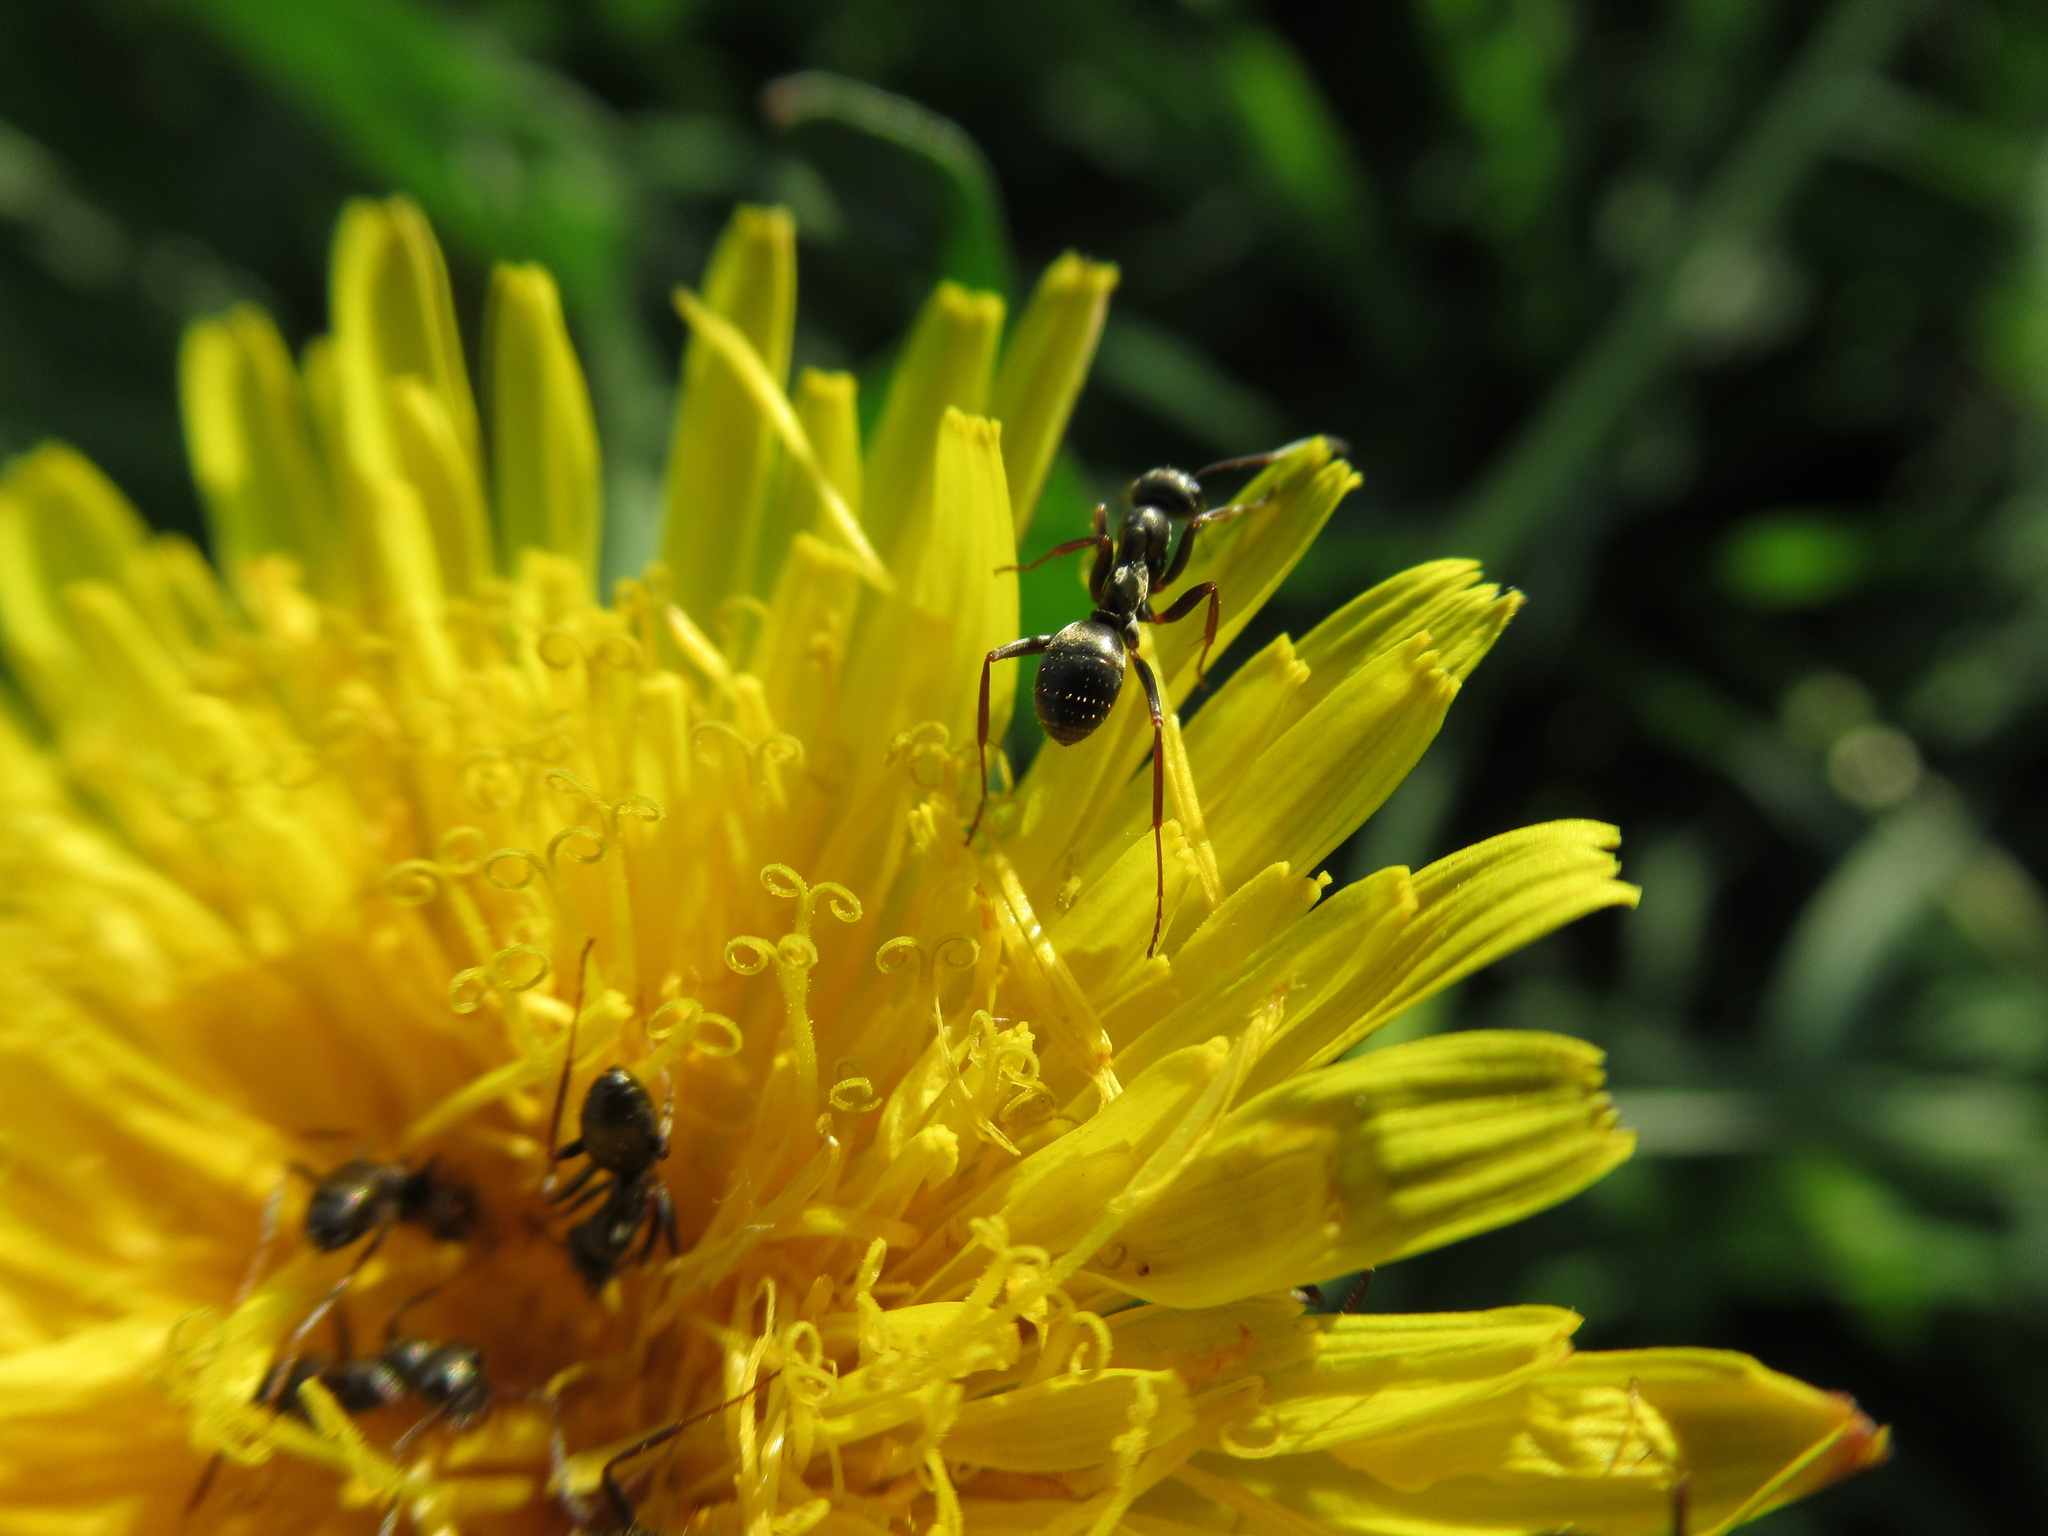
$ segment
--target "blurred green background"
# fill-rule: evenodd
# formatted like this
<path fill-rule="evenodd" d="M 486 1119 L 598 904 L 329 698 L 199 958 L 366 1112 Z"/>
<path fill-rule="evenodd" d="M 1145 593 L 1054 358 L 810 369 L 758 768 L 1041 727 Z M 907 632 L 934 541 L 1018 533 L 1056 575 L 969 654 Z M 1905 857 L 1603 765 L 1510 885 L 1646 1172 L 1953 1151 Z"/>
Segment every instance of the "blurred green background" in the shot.
<path fill-rule="evenodd" d="M 492 259 L 538 258 L 560 276 L 605 429 L 616 570 L 645 554 L 680 331 L 668 304 L 737 199 L 786 202 L 803 230 L 799 360 L 885 373 L 891 342 L 937 275 L 1012 292 L 1064 247 L 1119 261 L 1124 282 L 1034 544 L 1072 532 L 1092 498 L 1151 462 L 1193 463 L 1319 430 L 1348 437 L 1368 482 L 1249 639 L 1303 627 L 1348 595 L 1417 556 L 1477 554 L 1532 599 L 1401 794 L 1331 864 L 1340 880 L 1547 816 L 1619 821 L 1642 908 L 1581 923 L 1397 1027 L 1513 1024 L 1563 1029 L 1602 1043 L 1643 1156 L 1547 1218 L 1381 1273 L 1367 1305 L 1408 1310 L 1543 1299 L 1584 1311 L 1590 1342 L 1728 1344 L 1857 1397 L 1898 1432 L 1893 1465 L 1767 1523 L 1771 1533 L 2030 1533 L 2048 1529 L 2048 724 L 2048 17 L 2040 1 L 1389 0 L 1341 9 L 1243 0 L 750 0 L 15 0 L 0 9 L 0 452 L 56 434 L 83 446 L 163 525 L 198 528 L 175 412 L 174 350 L 185 319 L 249 296 L 300 339 L 323 327 L 325 247 L 342 197 L 409 190 L 448 240 L 466 324 Z M 1027 593 L 1027 627 L 1046 627 L 1079 603 L 1051 572 Z"/>

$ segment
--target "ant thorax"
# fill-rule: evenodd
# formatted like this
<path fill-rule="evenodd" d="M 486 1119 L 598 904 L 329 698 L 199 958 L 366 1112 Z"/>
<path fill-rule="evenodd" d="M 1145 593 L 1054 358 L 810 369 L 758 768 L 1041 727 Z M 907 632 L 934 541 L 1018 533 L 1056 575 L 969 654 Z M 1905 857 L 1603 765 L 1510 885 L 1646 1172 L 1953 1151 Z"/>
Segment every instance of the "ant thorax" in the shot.
<path fill-rule="evenodd" d="M 1147 568 L 1140 562 L 1115 566 L 1105 585 L 1099 610 L 1112 622 L 1128 629 L 1148 598 L 1150 585 Z M 1128 643 L 1135 644 L 1135 636 L 1128 637 Z"/>
<path fill-rule="evenodd" d="M 1116 555 L 1117 566 L 1139 565 L 1145 570 L 1149 580 L 1156 581 L 1163 572 L 1168 561 L 1173 529 L 1168 512 L 1154 505 L 1133 506 L 1123 519 Z"/>

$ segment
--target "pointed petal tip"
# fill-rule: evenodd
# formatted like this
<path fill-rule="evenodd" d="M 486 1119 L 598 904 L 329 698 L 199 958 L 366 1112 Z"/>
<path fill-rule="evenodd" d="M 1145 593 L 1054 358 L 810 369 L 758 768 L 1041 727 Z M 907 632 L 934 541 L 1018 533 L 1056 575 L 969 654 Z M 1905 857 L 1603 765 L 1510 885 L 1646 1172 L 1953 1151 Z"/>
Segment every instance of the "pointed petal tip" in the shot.
<path fill-rule="evenodd" d="M 1851 1395 L 1840 1392 L 1830 1392 L 1826 1395 L 1841 1408 L 1845 1416 L 1845 1425 L 1821 1462 L 1822 1482 L 1831 1483 L 1851 1475 L 1886 1463 L 1891 1457 L 1891 1426 L 1877 1424 L 1863 1411 Z"/>

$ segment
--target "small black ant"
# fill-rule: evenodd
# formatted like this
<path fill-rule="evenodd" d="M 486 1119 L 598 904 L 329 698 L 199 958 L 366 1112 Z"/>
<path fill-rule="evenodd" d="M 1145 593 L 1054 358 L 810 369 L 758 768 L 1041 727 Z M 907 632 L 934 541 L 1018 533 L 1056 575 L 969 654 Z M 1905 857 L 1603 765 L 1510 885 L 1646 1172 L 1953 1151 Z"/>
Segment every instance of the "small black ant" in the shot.
<path fill-rule="evenodd" d="M 599 1075 L 586 1092 L 580 1111 L 581 1136 L 565 1146 L 556 1146 L 575 1054 L 577 1022 L 581 1012 L 582 974 L 591 946 L 586 942 L 579 965 L 576 1007 L 571 1019 L 551 1125 L 548 1159 L 550 1171 L 543 1188 L 566 1215 L 598 1200 L 597 1212 L 570 1229 L 565 1240 L 572 1263 L 593 1293 L 599 1292 L 620 1266 L 643 1226 L 647 1233 L 638 1258 L 643 1263 L 652 1253 L 657 1237 L 664 1236 L 672 1254 L 680 1251 L 672 1198 L 653 1165 L 668 1156 L 673 1109 L 673 1095 L 658 1117 L 649 1092 L 630 1071 L 615 1065 Z M 580 1155 L 590 1160 L 562 1189 L 554 1190 L 553 1164 Z M 592 1184 L 599 1172 L 611 1174 L 608 1183 Z"/>
<path fill-rule="evenodd" d="M 436 1158 L 415 1169 L 405 1164 L 358 1157 L 322 1175 L 298 1162 L 289 1167 L 314 1185 L 303 1223 L 308 1242 L 320 1252 L 335 1252 L 369 1237 L 361 1253 L 292 1335 L 284 1359 L 296 1360 L 300 1342 L 339 1301 L 397 1224 L 418 1225 L 437 1241 L 463 1241 L 474 1232 L 479 1220 L 476 1194 L 468 1185 L 441 1175 Z M 245 1290 L 261 1266 L 262 1246 Z"/>
<path fill-rule="evenodd" d="M 997 661 L 1043 653 L 1034 690 L 1034 706 L 1040 723 L 1055 742 L 1069 746 L 1087 737 L 1107 718 L 1119 698 L 1127 671 L 1135 669 L 1146 694 L 1154 731 L 1152 818 L 1156 871 L 1155 924 L 1147 956 L 1156 952 L 1163 921 L 1164 708 L 1158 681 L 1140 652 L 1140 622 L 1161 625 L 1186 619 L 1206 600 L 1208 611 L 1197 677 L 1202 680 L 1221 614 L 1217 584 L 1203 581 L 1184 592 L 1162 613 L 1153 611 L 1150 599 L 1180 578 L 1190 559 L 1199 528 L 1256 510 L 1270 498 L 1208 510 L 1200 480 L 1212 474 L 1270 464 L 1287 449 L 1212 464 L 1192 475 L 1167 466 L 1149 470 L 1134 480 L 1116 538 L 1107 533 L 1108 505 L 1095 507 L 1092 535 L 1061 543 L 1028 566 L 1001 568 L 1023 571 L 1091 546 L 1096 552 L 1088 583 L 1095 611 L 1054 634 L 1023 638 L 986 653 L 980 687 L 977 741 L 982 783 L 981 802 L 966 835 L 970 843 L 986 810 L 989 794 L 987 763 L 991 667 Z M 1179 542 L 1172 542 L 1175 521 L 1183 522 Z"/>
<path fill-rule="evenodd" d="M 377 1242 L 392 1225 L 404 1223 L 420 1227 L 438 1241 L 462 1241 L 472 1234 L 478 1221 L 475 1193 L 467 1185 L 440 1176 L 437 1158 L 416 1169 L 401 1163 L 355 1158 L 322 1175 L 296 1163 L 292 1168 L 314 1185 L 303 1222 L 308 1241 L 321 1252 L 338 1251 L 375 1232 Z"/>
<path fill-rule="evenodd" d="M 318 1379 L 345 1412 L 354 1415 L 399 1403 L 408 1393 L 418 1396 L 433 1412 L 407 1432 L 401 1445 L 430 1422 L 445 1422 L 460 1430 L 479 1422 L 488 1415 L 494 1395 L 478 1347 L 460 1342 L 440 1342 L 399 1334 L 399 1321 L 403 1314 L 433 1293 L 437 1286 L 410 1299 L 388 1320 L 384 1347 L 376 1357 L 355 1358 L 345 1313 L 335 1309 L 338 1358 L 332 1365 L 318 1355 L 281 1360 L 267 1372 L 254 1401 L 303 1416 L 297 1393 L 306 1380 Z"/>
<path fill-rule="evenodd" d="M 656 1536 L 638 1522 L 637 1514 L 617 1479 L 617 1469 L 624 1463 L 675 1438 L 687 1429 L 713 1416 L 748 1400 L 764 1390 L 780 1373 L 774 1370 L 763 1375 L 747 1391 L 681 1419 L 649 1434 L 608 1459 L 601 1472 L 600 1485 L 613 1520 L 605 1526 L 591 1526 L 582 1514 L 576 1512 L 578 1536 Z"/>
<path fill-rule="evenodd" d="M 375 1356 L 356 1358 L 346 1312 L 337 1304 L 332 1307 L 338 1356 L 289 1353 L 268 1368 L 251 1401 L 301 1419 L 307 1416 L 299 1395 L 307 1381 L 318 1381 L 346 1414 L 357 1416 L 400 1403 L 409 1394 L 419 1397 L 431 1411 L 402 1434 L 391 1455 L 397 1458 L 422 1430 L 439 1421 L 460 1430 L 480 1422 L 489 1414 L 494 1394 L 478 1348 L 469 1344 L 400 1336 L 399 1323 L 405 1312 L 441 1288 L 437 1285 L 411 1298 L 388 1319 L 384 1348 Z M 201 1502 L 223 1458 L 216 1453 L 187 1504 L 188 1513 Z"/>

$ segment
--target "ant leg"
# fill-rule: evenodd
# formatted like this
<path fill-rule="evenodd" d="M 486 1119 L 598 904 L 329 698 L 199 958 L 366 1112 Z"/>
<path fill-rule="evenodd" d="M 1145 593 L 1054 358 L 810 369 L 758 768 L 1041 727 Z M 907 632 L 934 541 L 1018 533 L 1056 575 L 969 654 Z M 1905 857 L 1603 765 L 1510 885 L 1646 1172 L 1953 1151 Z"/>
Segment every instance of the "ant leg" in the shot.
<path fill-rule="evenodd" d="M 1172 557 L 1158 584 L 1161 589 L 1170 585 L 1182 575 L 1190 560 L 1198 530 L 1211 524 L 1223 522 L 1262 508 L 1273 499 L 1274 492 L 1270 491 L 1253 502 L 1228 505 L 1193 515 L 1186 523 Z"/>
<path fill-rule="evenodd" d="M 556 1195 L 550 1203 L 560 1207 L 551 1214 L 558 1216 L 571 1215 L 610 1195 L 616 1186 L 617 1178 L 608 1183 L 593 1185 L 585 1190 L 581 1187 L 602 1169 L 594 1163 L 586 1166 L 573 1182 Z"/>
<path fill-rule="evenodd" d="M 436 1406 L 428 1413 L 403 1432 L 388 1454 L 391 1461 L 395 1464 L 417 1436 L 446 1416 L 450 1404 L 445 1402 Z"/>
<path fill-rule="evenodd" d="M 1164 882 L 1163 877 L 1163 802 L 1164 780 L 1163 754 L 1164 712 L 1158 683 L 1150 667 L 1142 656 L 1133 654 L 1131 660 L 1138 673 L 1146 694 L 1154 732 L 1152 818 L 1152 828 L 1155 844 L 1156 891 L 1154 928 L 1147 953 L 1149 959 L 1156 953 L 1163 923 Z"/>
<path fill-rule="evenodd" d="M 1028 564 L 1015 564 L 995 567 L 997 574 L 1013 571 L 1021 573 L 1031 571 L 1055 559 L 1091 546 L 1096 548 L 1098 562 L 1113 551 L 1113 541 L 1099 529 L 1095 534 L 1063 542 Z"/>
<path fill-rule="evenodd" d="M 563 1212 L 572 1211 L 585 1202 L 577 1197 L 601 1170 L 600 1165 L 592 1162 L 587 1164 L 566 1185 L 549 1195 L 549 1205 L 563 1207 Z"/>
<path fill-rule="evenodd" d="M 658 1216 L 671 1256 L 679 1256 L 680 1250 L 673 1201 L 665 1185 L 657 1182 L 655 1196 Z"/>
<path fill-rule="evenodd" d="M 308 1334 L 328 1313 L 336 1308 L 352 1282 L 377 1251 L 394 1224 L 388 1220 L 378 1227 L 361 1254 L 290 1337 L 283 1358 L 283 1368 L 277 1375 L 278 1392 L 282 1391 L 301 1355 L 301 1347 Z M 271 1407 L 274 1403 L 266 1400 L 258 1406 Z"/>
<path fill-rule="evenodd" d="M 1365 1300 L 1375 1273 L 1374 1269 L 1368 1268 L 1362 1272 L 1348 1294 L 1340 1310 L 1341 1314 L 1354 1314 Z"/>
<path fill-rule="evenodd" d="M 1671 1489 L 1672 1520 L 1670 1536 L 1688 1536 L 1690 1507 L 1690 1476 L 1679 1477 Z"/>
<path fill-rule="evenodd" d="M 685 1430 L 758 1394 L 779 1375 L 780 1371 L 772 1371 L 763 1375 L 747 1390 L 655 1431 L 612 1457 L 605 1463 L 601 1473 L 600 1485 L 618 1521 L 619 1531 L 628 1533 L 639 1532 L 635 1511 L 617 1482 L 616 1470 L 622 1463 L 673 1439 Z"/>
<path fill-rule="evenodd" d="M 1096 545 L 1096 554 L 1088 578 L 1088 590 L 1092 601 L 1099 606 L 1102 602 L 1108 579 L 1113 569 L 1115 545 L 1113 540 L 1107 536 L 1108 509 L 1106 503 L 1097 503 L 1092 515 L 1092 530 Z"/>
<path fill-rule="evenodd" d="M 579 954 L 576 986 L 572 1008 L 572 1017 L 566 1039 L 563 1064 L 551 1120 L 547 1174 L 543 1181 L 542 1192 L 552 1194 L 555 1182 L 555 1165 L 562 1159 L 582 1151 L 580 1138 L 567 1149 L 558 1149 L 559 1131 L 575 1055 L 575 1044 L 582 1008 L 588 957 L 594 944 L 594 938 L 588 938 Z"/>
<path fill-rule="evenodd" d="M 640 1245 L 640 1250 L 633 1263 L 641 1266 L 652 1258 L 654 1249 L 663 1229 L 662 1208 L 667 1199 L 665 1187 L 656 1181 L 655 1191 L 648 1198 L 653 1208 L 645 1212 L 646 1234 Z"/>
<path fill-rule="evenodd" d="M 1049 647 L 1052 636 L 1043 635 L 1021 639 L 986 653 L 980 687 L 977 721 L 977 746 L 981 785 L 981 798 L 975 816 L 968 829 L 964 843 L 970 844 L 986 810 L 989 796 L 986 750 L 989 736 L 991 671 L 993 662 L 1042 653 Z"/>
<path fill-rule="evenodd" d="M 432 1284 L 417 1292 L 404 1301 L 387 1319 L 385 1334 L 387 1346 L 399 1339 L 399 1322 L 406 1313 L 444 1289 L 460 1275 Z M 348 1349 L 344 1345 L 342 1355 L 344 1361 L 350 1358 Z"/>
<path fill-rule="evenodd" d="M 279 1228 L 282 1205 L 288 1181 L 281 1177 L 266 1198 L 259 1222 L 258 1243 L 235 1295 L 234 1306 L 238 1307 L 250 1297 L 260 1279 Z M 303 1174 L 309 1172 L 303 1165 L 293 1164 L 292 1169 Z M 317 1175 L 312 1181 L 316 1186 L 320 1182 Z"/>
<path fill-rule="evenodd" d="M 1198 662 L 1198 686 L 1206 686 L 1206 661 L 1215 641 L 1220 612 L 1220 599 L 1215 582 L 1205 582 L 1190 588 L 1172 603 L 1164 613 L 1149 616 L 1148 622 L 1160 625 L 1177 622 L 1190 614 L 1199 603 L 1206 599 L 1208 608 L 1203 645 Z"/>
<path fill-rule="evenodd" d="M 217 1451 L 208 1463 L 184 1507 L 183 1514 L 188 1516 L 196 1510 L 203 1501 L 225 1458 L 225 1454 Z"/>

